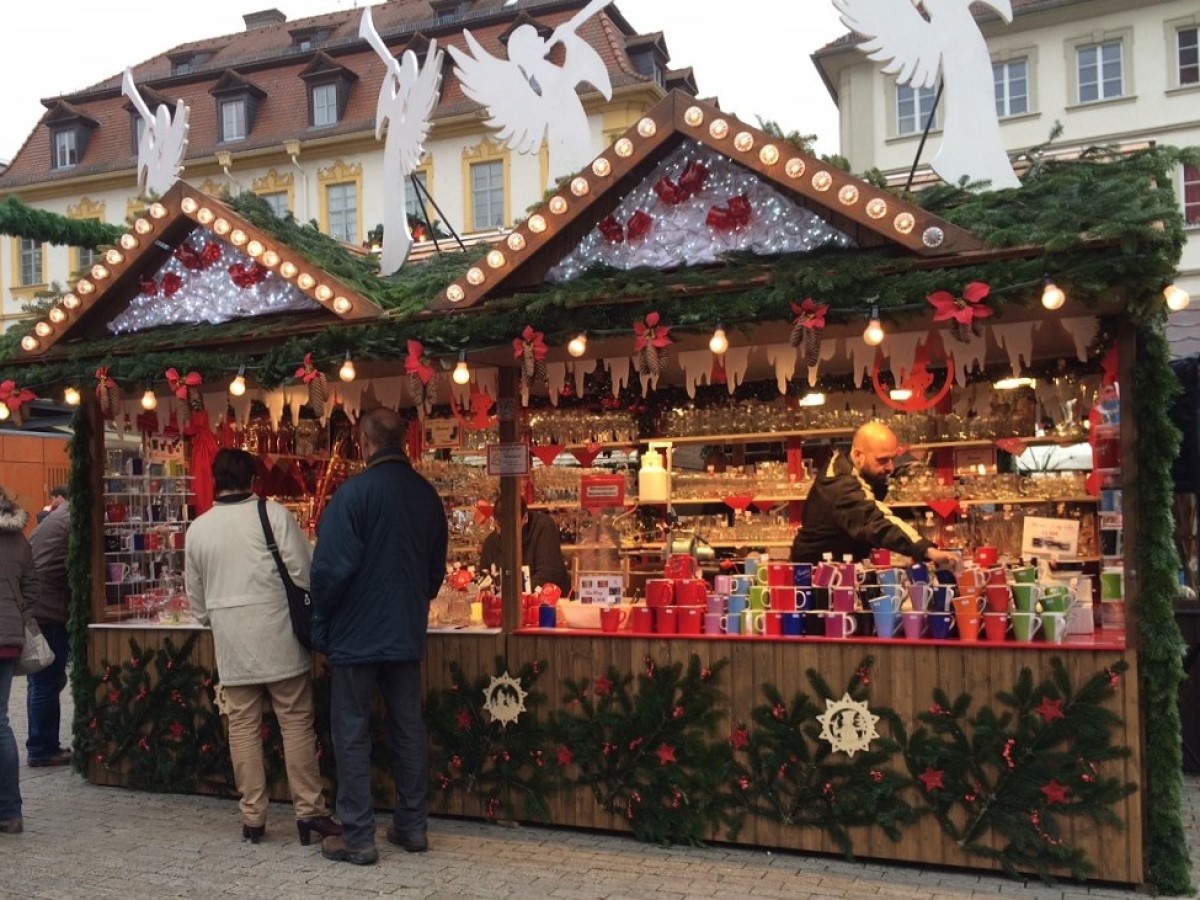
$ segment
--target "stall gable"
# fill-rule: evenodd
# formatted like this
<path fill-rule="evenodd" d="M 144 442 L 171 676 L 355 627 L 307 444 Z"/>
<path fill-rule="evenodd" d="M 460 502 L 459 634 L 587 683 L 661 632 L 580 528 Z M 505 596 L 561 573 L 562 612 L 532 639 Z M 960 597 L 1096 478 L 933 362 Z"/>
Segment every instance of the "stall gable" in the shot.
<path fill-rule="evenodd" d="M 652 220 L 657 210 L 669 210 L 690 187 L 676 178 L 666 185 L 658 168 L 687 142 L 735 163 L 738 170 L 749 172 L 857 248 L 891 247 L 909 256 L 944 258 L 981 249 L 983 243 L 966 231 L 835 167 L 680 91 L 673 91 L 584 169 L 568 180 L 479 263 L 439 294 L 433 306 L 444 311 L 465 308 L 496 295 L 540 286 L 554 267 L 560 265 L 586 240 L 610 239 L 614 224 L 622 227 L 622 241 L 642 240 L 654 224 L 607 221 L 624 200 L 649 184 L 656 207 L 642 211 Z M 737 195 L 713 197 L 712 214 L 704 224 L 709 229 L 733 234 L 753 216 Z M 680 264 L 664 260 L 663 267 Z"/>
<path fill-rule="evenodd" d="M 67 337 L 97 337 L 109 332 L 132 331 L 186 320 L 187 306 L 197 300 L 187 292 L 213 291 L 208 278 L 228 278 L 234 285 L 247 291 L 246 304 L 235 297 L 227 304 L 227 319 L 286 312 L 323 315 L 332 323 L 371 320 L 381 315 L 381 308 L 254 225 L 220 201 L 179 182 L 161 200 L 153 202 L 126 233 L 75 284 L 20 341 L 20 355 L 26 358 L 38 357 Z"/>

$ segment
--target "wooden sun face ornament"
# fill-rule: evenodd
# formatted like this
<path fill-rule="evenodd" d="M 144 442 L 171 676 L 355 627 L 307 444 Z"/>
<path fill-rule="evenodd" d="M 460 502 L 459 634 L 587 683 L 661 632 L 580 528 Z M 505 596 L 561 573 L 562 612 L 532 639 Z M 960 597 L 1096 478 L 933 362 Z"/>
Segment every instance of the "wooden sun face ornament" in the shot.
<path fill-rule="evenodd" d="M 902 401 L 891 398 L 890 390 L 880 382 L 880 356 L 877 352 L 872 369 L 872 383 L 876 394 L 882 402 L 892 409 L 907 413 L 917 413 L 935 407 L 949 394 L 953 380 L 954 365 L 951 353 L 944 353 L 945 373 L 941 386 L 935 389 L 935 376 L 929 370 L 930 354 L 928 341 L 918 345 L 912 366 L 897 387 L 911 392 L 908 399 Z"/>

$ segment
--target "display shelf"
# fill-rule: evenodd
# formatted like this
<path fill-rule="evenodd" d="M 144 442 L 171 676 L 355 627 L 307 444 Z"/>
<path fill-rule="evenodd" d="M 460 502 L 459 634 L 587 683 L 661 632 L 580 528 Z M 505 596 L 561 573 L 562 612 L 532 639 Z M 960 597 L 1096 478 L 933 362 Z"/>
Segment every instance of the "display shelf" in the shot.
<path fill-rule="evenodd" d="M 834 428 L 832 429 L 786 430 L 735 434 L 710 434 L 700 435 L 666 436 L 654 440 L 680 445 L 729 443 L 756 443 L 782 441 L 791 438 L 800 438 L 806 440 L 835 439 L 852 437 L 855 428 Z"/>
<path fill-rule="evenodd" d="M 1087 496 L 1077 496 L 1075 497 L 1049 498 L 1032 498 L 1028 497 L 999 499 L 989 498 L 958 499 L 958 503 L 963 506 L 993 505 L 991 506 L 1040 505 L 1063 503 L 1072 504 L 1098 504 L 1098 498 Z M 920 508 L 927 507 L 928 503 L 924 501 L 886 501 L 888 506 L 892 508 Z M 953 500 L 958 498 L 944 498 L 948 500 Z"/>
<path fill-rule="evenodd" d="M 753 502 L 781 502 L 804 501 L 808 498 L 808 493 L 760 494 L 749 491 L 733 492 L 720 496 L 683 497 L 672 496 L 670 502 L 671 506 L 710 504 L 724 504 L 726 497 L 753 494 Z"/>

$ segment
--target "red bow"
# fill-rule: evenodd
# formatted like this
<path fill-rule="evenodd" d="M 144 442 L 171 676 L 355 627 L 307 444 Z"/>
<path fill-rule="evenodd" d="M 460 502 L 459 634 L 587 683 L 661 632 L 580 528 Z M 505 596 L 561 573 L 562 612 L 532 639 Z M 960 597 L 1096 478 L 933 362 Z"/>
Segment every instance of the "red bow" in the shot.
<path fill-rule="evenodd" d="M 0 383 L 0 402 L 4 403 L 10 411 L 15 412 L 24 404 L 37 398 L 36 394 L 27 389 L 19 389 L 11 378 Z"/>
<path fill-rule="evenodd" d="M 625 238 L 623 226 L 618 222 L 614 216 L 610 214 L 602 219 L 597 226 L 602 235 L 611 243 L 617 244 L 623 243 Z"/>
<path fill-rule="evenodd" d="M 296 370 L 294 377 L 299 379 L 306 384 L 310 383 L 319 373 L 312 361 L 311 353 L 306 353 L 302 366 Z"/>
<path fill-rule="evenodd" d="M 153 279 L 145 279 L 140 282 L 142 293 L 147 296 L 153 296 L 157 295 L 159 287 L 157 282 Z"/>
<path fill-rule="evenodd" d="M 417 375 L 423 384 L 429 384 L 435 374 L 432 366 L 428 364 L 422 344 L 418 341 L 407 340 L 408 355 L 405 360 L 405 370 L 410 375 Z"/>
<path fill-rule="evenodd" d="M 669 205 L 676 205 L 687 200 L 694 194 L 701 190 L 708 174 L 708 170 L 703 164 L 693 160 L 689 163 L 680 176 L 678 183 L 666 176 L 662 177 L 653 185 L 653 189 L 661 201 Z"/>
<path fill-rule="evenodd" d="M 174 253 L 175 258 L 186 268 L 193 271 L 201 270 L 205 268 L 205 264 L 200 255 L 189 243 L 184 243 L 177 247 Z"/>
<path fill-rule="evenodd" d="M 668 346 L 673 342 L 669 335 L 670 326 L 659 324 L 660 316 L 658 312 L 652 312 L 646 316 L 645 323 L 635 321 L 633 327 L 635 334 L 634 351 L 640 351 L 649 344 L 656 348 L 663 348 Z"/>
<path fill-rule="evenodd" d="M 182 377 L 174 367 L 167 369 L 164 375 L 171 389 L 179 399 L 186 400 L 189 387 L 197 387 L 202 384 L 202 376 L 195 370 Z"/>
<path fill-rule="evenodd" d="M 216 242 L 211 242 L 206 245 L 201 253 L 201 259 L 205 265 L 203 266 L 206 268 L 219 261 L 221 256 L 221 248 Z"/>
<path fill-rule="evenodd" d="M 521 338 L 514 338 L 512 342 L 514 358 L 520 359 L 524 356 L 527 346 L 531 349 L 536 360 L 543 360 L 547 354 L 548 349 L 544 341 L 544 333 L 533 329 L 532 326 L 527 325 L 523 331 Z"/>
<path fill-rule="evenodd" d="M 249 262 L 240 264 L 236 263 L 230 266 L 228 270 L 231 279 L 240 289 L 248 289 L 259 283 L 265 278 L 267 271 L 262 265 L 256 262 Z"/>
<path fill-rule="evenodd" d="M 726 207 L 715 205 L 710 208 L 706 217 L 707 224 L 719 231 L 730 231 L 748 224 L 750 219 L 751 207 L 749 200 L 744 194 L 730 198 Z"/>
<path fill-rule="evenodd" d="M 654 221 L 652 217 L 642 210 L 637 210 L 629 219 L 627 225 L 627 234 L 630 241 L 638 240 L 645 237 L 650 231 Z"/>
<path fill-rule="evenodd" d="M 811 298 L 807 298 L 799 305 L 793 302 L 789 305 L 795 317 L 795 323 L 807 328 L 822 329 L 826 326 L 826 314 L 829 308 L 829 304 L 816 304 Z"/>
<path fill-rule="evenodd" d="M 162 288 L 164 296 L 171 297 L 182 287 L 182 279 L 177 273 L 169 272 L 163 275 L 162 282 Z"/>
<path fill-rule="evenodd" d="M 962 298 L 956 298 L 947 291 L 938 291 L 927 295 L 928 302 L 935 307 L 934 321 L 943 321 L 952 320 L 966 326 L 971 326 L 974 320 L 993 316 L 993 310 L 981 302 L 990 293 L 990 286 L 982 282 L 972 282 L 964 287 Z"/>

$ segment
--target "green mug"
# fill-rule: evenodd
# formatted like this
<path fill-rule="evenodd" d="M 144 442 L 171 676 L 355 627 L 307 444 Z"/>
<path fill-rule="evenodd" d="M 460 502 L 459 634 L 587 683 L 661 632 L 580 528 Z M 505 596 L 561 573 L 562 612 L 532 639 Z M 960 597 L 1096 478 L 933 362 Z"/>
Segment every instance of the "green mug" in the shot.
<path fill-rule="evenodd" d="M 1123 598 L 1123 568 L 1106 568 L 1100 572 L 1100 594 L 1101 600 L 1118 600 Z"/>
<path fill-rule="evenodd" d="M 1042 625 L 1042 617 L 1032 612 L 1022 612 L 1018 611 L 1011 614 L 1011 622 L 1015 641 L 1027 642 L 1033 639 Z"/>
<path fill-rule="evenodd" d="M 1028 583 L 1013 583 L 1011 587 L 1014 604 L 1017 610 L 1021 612 L 1031 613 L 1036 612 L 1036 605 L 1041 596 L 1041 591 L 1036 584 Z"/>
<path fill-rule="evenodd" d="M 1042 614 L 1042 623 L 1047 643 L 1062 644 L 1065 640 L 1067 635 L 1069 622 L 1068 615 L 1064 612 L 1047 612 Z"/>
<path fill-rule="evenodd" d="M 1075 595 L 1068 588 L 1046 587 L 1042 589 L 1041 603 L 1044 614 L 1066 614 L 1075 601 Z M 1047 625 L 1047 633 L 1050 630 Z"/>
<path fill-rule="evenodd" d="M 1031 584 L 1036 582 L 1037 576 L 1037 569 L 1033 566 L 1025 566 L 1021 567 L 1015 567 L 1010 570 L 1011 577 L 1014 582 Z"/>

